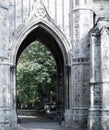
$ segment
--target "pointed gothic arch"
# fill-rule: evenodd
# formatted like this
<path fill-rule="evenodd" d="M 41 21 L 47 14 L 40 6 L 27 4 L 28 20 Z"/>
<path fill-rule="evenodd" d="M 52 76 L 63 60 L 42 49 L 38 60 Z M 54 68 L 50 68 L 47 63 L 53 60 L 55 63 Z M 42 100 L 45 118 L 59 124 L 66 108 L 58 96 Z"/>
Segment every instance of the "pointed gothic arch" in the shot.
<path fill-rule="evenodd" d="M 14 38 L 14 40 L 12 42 L 11 52 L 10 61 L 11 64 L 16 64 L 17 53 L 18 53 L 19 48 L 22 44 L 22 43 L 27 36 L 33 31 L 37 29 L 41 29 L 45 31 L 56 41 L 60 48 L 63 54 L 64 60 L 66 63 L 67 64 L 69 65 L 71 63 L 70 52 L 71 48 L 72 48 L 70 43 L 68 41 L 66 37 L 53 21 L 47 21 L 40 19 L 39 20 L 33 21 L 24 25 L 21 26 L 20 31 L 18 31 L 20 30 L 16 31 Z"/>
<path fill-rule="evenodd" d="M 71 63 L 70 56 L 70 52 L 71 46 L 64 35 L 60 30 L 54 23 L 50 21 L 41 20 L 37 20 L 35 21 L 34 21 L 24 25 L 21 29 L 21 30 L 17 32 L 14 38 L 11 49 L 10 64 L 11 64 L 10 75 L 10 81 L 11 87 L 10 85 L 11 91 L 11 102 L 12 108 L 16 116 L 16 120 L 17 119 L 16 108 L 16 69 L 17 61 L 20 55 L 25 48 L 35 40 L 37 39 L 38 40 L 45 44 L 49 49 L 53 55 L 57 65 L 58 81 L 58 111 L 62 111 L 63 113 L 68 109 L 69 109 L 70 98 L 69 97 L 70 75 L 69 66 Z"/>

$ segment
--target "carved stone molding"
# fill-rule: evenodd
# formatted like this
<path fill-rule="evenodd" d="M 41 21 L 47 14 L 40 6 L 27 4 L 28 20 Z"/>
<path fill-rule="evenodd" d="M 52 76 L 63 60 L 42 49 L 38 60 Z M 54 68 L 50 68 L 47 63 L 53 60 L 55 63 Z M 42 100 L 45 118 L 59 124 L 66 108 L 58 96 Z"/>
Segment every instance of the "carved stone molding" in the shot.
<path fill-rule="evenodd" d="M 72 65 L 77 65 L 90 64 L 90 59 L 88 58 L 73 58 L 72 61 Z"/>
<path fill-rule="evenodd" d="M 29 20 L 25 20 L 28 22 L 29 22 L 36 19 L 49 19 L 50 17 L 43 2 L 42 0 L 36 0 L 36 2 L 35 2 L 33 10 L 30 15 Z"/>
<path fill-rule="evenodd" d="M 41 7 L 36 10 L 35 11 L 35 16 L 38 17 L 42 17 L 42 18 L 46 16 L 46 14 L 45 10 Z"/>
<path fill-rule="evenodd" d="M 35 16 L 41 18 L 42 17 L 43 19 L 46 15 L 46 10 L 44 5 L 42 1 L 43 0 L 36 0 L 35 4 L 34 9 Z"/>

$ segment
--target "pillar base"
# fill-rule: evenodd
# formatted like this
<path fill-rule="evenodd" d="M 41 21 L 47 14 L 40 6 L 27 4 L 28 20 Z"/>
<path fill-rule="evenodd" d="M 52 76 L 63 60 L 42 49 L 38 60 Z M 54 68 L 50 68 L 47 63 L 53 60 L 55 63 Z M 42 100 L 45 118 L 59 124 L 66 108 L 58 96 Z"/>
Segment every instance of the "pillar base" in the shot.
<path fill-rule="evenodd" d="M 72 124 L 74 128 L 87 128 L 87 120 L 88 112 L 88 108 L 86 107 L 77 107 L 73 108 L 73 123 Z"/>
<path fill-rule="evenodd" d="M 17 120 L 17 116 L 16 111 L 11 111 L 10 114 L 10 126 L 11 130 L 21 130 L 21 126 L 17 123 L 18 121 Z M 9 128 L 9 130 L 10 130 L 10 129 Z"/>
<path fill-rule="evenodd" d="M 88 130 L 101 130 L 101 114 L 100 116 L 101 111 L 100 108 L 90 108 L 89 112 L 88 121 Z"/>
<path fill-rule="evenodd" d="M 65 111 L 64 116 L 64 126 L 66 127 L 77 128 L 81 128 L 80 121 L 74 120 L 73 121 L 73 116 L 78 117 L 78 115 L 73 115 L 72 111 L 68 109 L 68 110 Z M 77 118 L 76 117 L 76 119 L 77 119 Z"/>
<path fill-rule="evenodd" d="M 78 115 L 80 114 L 76 115 L 73 115 L 74 121 L 73 119 L 72 126 L 74 128 L 87 128 L 87 115 L 81 114 L 83 115 Z M 75 116 L 76 118 L 77 119 L 78 117 L 78 120 L 76 120 L 75 121 Z"/>
<path fill-rule="evenodd" d="M 69 109 L 67 109 L 64 114 L 64 126 L 67 127 L 72 127 L 72 119 L 73 121 L 72 116 L 72 111 Z"/>
<path fill-rule="evenodd" d="M 101 124 L 100 121 L 101 123 L 100 119 L 101 121 L 100 116 L 89 116 L 88 119 L 88 130 L 101 130 Z"/>
<path fill-rule="evenodd" d="M 102 130 L 109 130 L 109 108 L 105 109 L 102 109 L 101 122 L 101 126 Z"/>
<path fill-rule="evenodd" d="M 5 108 L 1 108 L 0 111 L 1 109 L 0 116 L 1 114 L 0 119 L 0 130 L 21 130 L 21 128 L 19 124 L 17 124 L 17 115 L 15 110 L 10 110 Z"/>
<path fill-rule="evenodd" d="M 104 117 L 103 115 L 101 125 L 102 130 L 109 130 L 109 116 Z"/>
<path fill-rule="evenodd" d="M 21 130 L 21 126 L 18 124 L 10 124 L 6 123 L 8 124 L 0 124 L 0 130 Z"/>

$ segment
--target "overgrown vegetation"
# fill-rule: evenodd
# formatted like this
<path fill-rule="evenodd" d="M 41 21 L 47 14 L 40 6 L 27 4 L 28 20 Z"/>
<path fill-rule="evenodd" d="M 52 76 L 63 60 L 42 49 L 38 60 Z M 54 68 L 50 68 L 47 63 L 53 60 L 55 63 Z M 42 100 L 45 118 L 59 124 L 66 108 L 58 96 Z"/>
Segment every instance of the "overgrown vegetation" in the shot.
<path fill-rule="evenodd" d="M 38 41 L 36 41 L 32 43 L 28 46 L 21 55 L 18 62 L 17 67 L 17 108 L 20 109 L 37 109 L 43 107 L 45 103 L 56 102 L 56 88 L 57 84 L 56 79 L 56 65 L 53 56 L 52 56 L 50 51 L 42 44 Z"/>

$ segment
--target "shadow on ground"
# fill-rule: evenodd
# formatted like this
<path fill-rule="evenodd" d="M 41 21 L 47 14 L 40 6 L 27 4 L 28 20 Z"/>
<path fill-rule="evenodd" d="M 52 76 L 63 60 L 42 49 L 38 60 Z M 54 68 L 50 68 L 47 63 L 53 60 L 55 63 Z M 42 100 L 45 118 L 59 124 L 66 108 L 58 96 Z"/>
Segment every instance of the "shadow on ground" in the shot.
<path fill-rule="evenodd" d="M 19 123 L 21 126 L 21 130 L 86 130 L 84 129 L 80 129 L 70 128 L 64 127 L 60 125 L 59 124 L 59 123 L 50 119 L 46 117 L 36 116 L 21 116 L 19 117 L 20 121 Z"/>
<path fill-rule="evenodd" d="M 37 122 L 28 122 L 30 123 L 25 123 L 21 124 L 22 130 L 72 130 L 72 128 L 69 128 L 61 127 L 58 123 L 54 122 L 45 122 L 47 123 L 41 122 L 43 123 L 39 122 L 41 123 Z"/>

